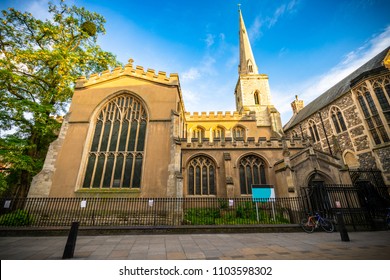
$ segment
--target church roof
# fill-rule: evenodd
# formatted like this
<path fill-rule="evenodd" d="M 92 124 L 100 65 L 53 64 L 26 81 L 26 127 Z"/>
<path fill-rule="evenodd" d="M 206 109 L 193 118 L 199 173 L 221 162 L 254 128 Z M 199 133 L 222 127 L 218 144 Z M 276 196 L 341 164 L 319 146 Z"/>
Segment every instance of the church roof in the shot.
<path fill-rule="evenodd" d="M 337 99 L 350 90 L 353 85 L 371 71 L 385 69 L 383 61 L 390 49 L 388 46 L 387 48 L 346 77 L 333 86 L 318 97 L 306 106 L 291 118 L 285 125 L 283 129 L 286 131 L 312 115 L 328 105 Z"/>

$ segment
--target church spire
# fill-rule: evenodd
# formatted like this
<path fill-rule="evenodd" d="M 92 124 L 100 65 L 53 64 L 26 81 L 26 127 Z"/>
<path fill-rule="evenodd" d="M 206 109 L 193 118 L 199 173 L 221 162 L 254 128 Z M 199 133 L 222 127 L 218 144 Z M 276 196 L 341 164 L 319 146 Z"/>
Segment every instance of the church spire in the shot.
<path fill-rule="evenodd" d="M 240 50 L 240 59 L 239 70 L 238 68 L 239 75 L 246 74 L 258 74 L 258 70 L 252 51 L 249 39 L 247 32 L 242 15 L 241 10 L 239 5 L 239 28 Z"/>

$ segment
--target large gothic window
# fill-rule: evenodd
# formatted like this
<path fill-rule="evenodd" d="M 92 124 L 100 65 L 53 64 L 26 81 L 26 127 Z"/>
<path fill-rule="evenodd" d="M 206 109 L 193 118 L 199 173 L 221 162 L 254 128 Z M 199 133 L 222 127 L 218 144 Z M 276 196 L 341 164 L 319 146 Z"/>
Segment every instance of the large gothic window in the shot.
<path fill-rule="evenodd" d="M 369 129 L 375 144 L 380 144 L 384 142 L 389 142 L 390 140 L 388 135 L 383 125 L 383 123 L 380 117 L 377 109 L 370 93 L 366 87 L 361 87 L 359 90 L 358 101 L 362 110 Z"/>
<path fill-rule="evenodd" d="M 97 117 L 83 184 L 83 188 L 104 189 L 114 188 L 121 189 L 140 188 L 141 183 L 142 167 L 144 155 L 145 139 L 147 124 L 147 113 L 140 100 L 130 95 L 123 94 L 111 100 L 102 108 Z"/>
<path fill-rule="evenodd" d="M 188 195 L 216 195 L 215 165 L 214 162 L 209 158 L 205 156 L 199 156 L 194 158 L 189 162 L 188 169 Z"/>
<path fill-rule="evenodd" d="M 266 184 L 265 164 L 263 160 L 259 157 L 254 155 L 250 155 L 241 159 L 239 163 L 239 167 L 240 185 L 241 194 L 252 194 L 252 184 Z"/>
<path fill-rule="evenodd" d="M 382 109 L 382 111 L 388 124 L 390 124 L 390 102 L 389 104 L 390 96 L 390 78 L 385 78 L 387 79 L 380 79 L 376 80 L 373 84 L 374 91 L 376 96 L 378 100 L 378 102 Z M 385 93 L 385 92 L 387 92 L 387 98 Z"/>

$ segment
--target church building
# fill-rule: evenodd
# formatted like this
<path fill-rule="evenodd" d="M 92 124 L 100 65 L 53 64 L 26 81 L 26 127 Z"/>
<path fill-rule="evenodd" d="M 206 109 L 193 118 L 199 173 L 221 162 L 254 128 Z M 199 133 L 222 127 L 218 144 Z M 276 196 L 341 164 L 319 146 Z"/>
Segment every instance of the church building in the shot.
<path fill-rule="evenodd" d="M 388 147 L 389 121 L 387 109 L 380 105 L 383 100 L 389 101 L 389 70 L 384 74 L 373 69 L 382 90 L 375 101 L 382 124 L 378 123 L 364 89 L 376 93 L 375 82 L 368 84 L 371 79 L 364 70 L 359 72 L 347 81 L 353 81 L 352 90 L 346 87 L 346 81 L 341 84 L 342 89 L 330 104 L 320 103 L 326 107 L 304 106 L 299 100 L 294 101 L 295 114 L 283 130 L 280 114 L 271 101 L 271 93 L 267 75 L 260 73 L 253 54 L 241 11 L 239 11 L 239 54 L 238 81 L 230 96 L 236 105 L 236 112 L 186 112 L 178 75 L 160 72 L 133 65 L 132 59 L 123 67 L 78 79 L 69 112 L 64 118 L 58 138 L 50 146 L 42 171 L 34 177 L 28 197 L 243 197 L 252 195 L 252 184 L 273 186 L 277 197 L 297 197 L 300 187 L 309 185 L 313 178 L 321 177 L 327 182 L 337 184 L 350 184 L 351 180 L 345 164 L 361 165 L 370 160 L 382 169 L 389 168 L 384 164 L 380 165 L 380 157 L 385 161 L 390 157 Z M 351 144 L 339 152 L 335 151 L 336 144 L 325 144 L 332 139 L 330 130 L 336 137 L 340 145 L 347 141 Z M 342 99 L 350 98 L 355 105 L 348 105 Z M 375 141 L 378 136 L 381 142 L 371 146 L 369 140 Z M 359 95 L 363 96 L 366 107 L 362 107 Z M 326 133 L 322 130 L 322 120 L 328 129 Z M 333 116 L 338 122 L 340 132 L 335 126 Z M 359 133 L 364 133 L 365 140 L 359 138 Z M 364 118 L 355 120 L 358 113 Z M 339 117 L 340 113 L 344 118 L 344 124 Z M 375 65 L 380 65 L 380 55 Z"/>

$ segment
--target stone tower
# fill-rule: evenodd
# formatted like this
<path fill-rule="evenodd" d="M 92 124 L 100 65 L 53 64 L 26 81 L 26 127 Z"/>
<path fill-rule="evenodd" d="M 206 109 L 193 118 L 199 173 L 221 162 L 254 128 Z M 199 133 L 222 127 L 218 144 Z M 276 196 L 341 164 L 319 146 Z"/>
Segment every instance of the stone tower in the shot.
<path fill-rule="evenodd" d="M 238 70 L 239 75 L 235 90 L 235 94 L 236 110 L 241 113 L 248 111 L 256 112 L 257 126 L 262 127 L 270 127 L 276 136 L 280 136 L 282 132 L 281 118 L 279 113 L 271 102 L 270 90 L 268 80 L 268 75 L 264 74 L 259 74 L 258 67 L 256 63 L 242 15 L 241 10 L 239 10 L 239 50 L 240 54 Z"/>

